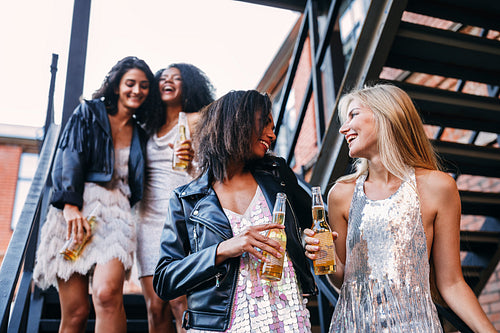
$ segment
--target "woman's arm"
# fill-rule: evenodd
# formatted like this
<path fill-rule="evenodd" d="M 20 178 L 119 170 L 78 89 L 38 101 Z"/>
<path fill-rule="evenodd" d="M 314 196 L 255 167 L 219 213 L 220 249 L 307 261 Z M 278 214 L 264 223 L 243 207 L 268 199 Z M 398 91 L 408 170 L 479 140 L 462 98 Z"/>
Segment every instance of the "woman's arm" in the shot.
<path fill-rule="evenodd" d="M 80 104 L 70 118 L 64 130 L 59 143 L 52 173 L 53 189 L 51 204 L 62 210 L 66 204 L 74 205 L 81 209 L 83 205 L 83 189 L 85 180 L 86 168 L 86 163 L 87 129 L 87 120 L 84 115 L 83 109 L 87 108 L 86 104 Z"/>
<path fill-rule="evenodd" d="M 430 204 L 431 213 L 435 212 L 433 241 L 431 254 L 435 269 L 437 286 L 443 298 L 451 309 L 472 329 L 476 332 L 496 332 L 480 305 L 476 297 L 463 278 L 460 259 L 460 229 L 461 207 L 459 194 L 454 180 L 447 174 L 432 170 L 423 183 L 419 185 L 419 191 L 426 196 L 426 202 Z"/>
<path fill-rule="evenodd" d="M 153 279 L 153 284 L 158 295 L 165 300 L 169 300 L 185 294 L 191 289 L 203 282 L 212 279 L 217 275 L 224 277 L 229 269 L 228 259 L 240 257 L 246 251 L 262 259 L 262 254 L 257 251 L 257 247 L 276 256 L 281 256 L 285 249 L 280 248 L 279 243 L 259 233 L 278 226 L 271 224 L 253 226 L 236 236 L 224 241 L 219 241 L 216 235 L 211 245 L 207 235 L 204 241 L 207 247 L 192 250 L 190 236 L 194 227 L 187 224 L 182 202 L 175 191 L 171 197 L 161 239 L 160 256 Z"/>
<path fill-rule="evenodd" d="M 190 238 L 189 235 L 192 231 L 188 229 L 184 213 L 183 204 L 175 190 L 170 197 L 168 210 L 161 237 L 160 252 L 160 258 L 153 277 L 153 285 L 158 296 L 165 300 L 170 300 L 185 294 L 197 285 L 213 278 L 219 273 L 225 275 L 228 269 L 224 264 L 216 268 L 215 261 L 216 253 L 218 244 L 216 242 L 211 246 L 201 249 L 195 252 L 191 250 Z"/>

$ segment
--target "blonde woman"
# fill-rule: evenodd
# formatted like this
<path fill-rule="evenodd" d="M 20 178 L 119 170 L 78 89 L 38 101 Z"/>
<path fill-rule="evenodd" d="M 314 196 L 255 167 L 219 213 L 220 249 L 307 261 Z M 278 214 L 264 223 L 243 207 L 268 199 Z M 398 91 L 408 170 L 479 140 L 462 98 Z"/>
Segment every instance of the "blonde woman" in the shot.
<path fill-rule="evenodd" d="M 329 276 L 334 285 L 341 289 L 341 294 L 333 315 L 330 332 L 443 332 L 432 300 L 429 278 L 433 273 L 440 294 L 453 311 L 476 332 L 496 332 L 480 306 L 474 294 L 463 279 L 459 254 L 459 240 L 461 208 L 459 195 L 454 179 L 447 174 L 438 170 L 438 163 L 419 116 L 409 96 L 396 86 L 380 84 L 355 91 L 342 97 L 339 105 L 340 115 L 343 124 L 340 130 L 349 144 L 349 155 L 357 159 L 356 172 L 338 180 L 328 195 L 329 219 L 333 228 L 338 259 L 337 272 Z M 319 248 L 314 238 L 306 237 L 306 255 L 313 260 Z M 315 233 L 307 228 L 305 234 L 312 237 Z M 430 261 L 434 266 L 431 274 Z"/>

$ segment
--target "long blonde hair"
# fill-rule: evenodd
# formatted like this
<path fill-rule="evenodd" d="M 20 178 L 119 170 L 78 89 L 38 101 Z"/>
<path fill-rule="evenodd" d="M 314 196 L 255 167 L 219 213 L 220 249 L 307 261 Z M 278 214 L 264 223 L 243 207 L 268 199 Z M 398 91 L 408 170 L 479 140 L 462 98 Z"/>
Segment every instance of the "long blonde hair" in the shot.
<path fill-rule="evenodd" d="M 390 173 L 403 180 L 408 177 L 408 166 L 436 170 L 440 168 L 435 152 L 426 134 L 420 117 L 411 99 L 406 92 L 395 86 L 387 84 L 378 84 L 373 86 L 355 90 L 341 97 L 339 104 L 339 114 L 342 124 L 347 119 L 348 107 L 353 100 L 357 100 L 364 106 L 372 110 L 374 115 L 378 140 L 377 144 L 382 164 Z M 340 178 L 336 181 L 345 182 L 352 181 L 368 171 L 368 161 L 364 158 L 358 158 L 355 163 L 355 172 Z"/>

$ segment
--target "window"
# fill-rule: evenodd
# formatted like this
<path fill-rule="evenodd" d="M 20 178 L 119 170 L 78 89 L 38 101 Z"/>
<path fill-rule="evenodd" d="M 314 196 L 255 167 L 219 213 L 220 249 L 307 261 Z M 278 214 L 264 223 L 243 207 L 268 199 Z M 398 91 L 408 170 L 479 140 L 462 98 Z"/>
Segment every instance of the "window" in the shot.
<path fill-rule="evenodd" d="M 21 156 L 15 199 L 11 225 L 12 229 L 14 230 L 19 218 L 21 213 L 28 193 L 36 170 L 38 162 L 38 155 L 31 153 L 23 153 Z"/>

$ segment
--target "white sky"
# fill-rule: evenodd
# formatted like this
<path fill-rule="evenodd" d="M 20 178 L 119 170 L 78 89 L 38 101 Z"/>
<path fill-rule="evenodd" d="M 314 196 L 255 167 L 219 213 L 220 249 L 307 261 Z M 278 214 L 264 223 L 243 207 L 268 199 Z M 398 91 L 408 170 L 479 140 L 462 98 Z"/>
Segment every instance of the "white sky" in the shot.
<path fill-rule="evenodd" d="M 174 62 L 192 63 L 205 71 L 216 88 L 218 97 L 233 89 L 251 89 L 255 87 L 299 16 L 296 12 L 230 0 L 92 0 L 84 93 L 84 97 L 89 98 L 98 87 L 109 70 L 123 56 L 134 55 L 145 60 L 154 72 Z M 52 52 L 59 55 L 55 100 L 56 123 L 59 121 L 62 110 L 73 6 L 73 0 L 5 0 L 0 3 L 0 60 L 3 76 L 0 80 L 0 123 L 16 124 L 32 126 L 43 126 L 47 106 Z"/>

